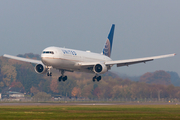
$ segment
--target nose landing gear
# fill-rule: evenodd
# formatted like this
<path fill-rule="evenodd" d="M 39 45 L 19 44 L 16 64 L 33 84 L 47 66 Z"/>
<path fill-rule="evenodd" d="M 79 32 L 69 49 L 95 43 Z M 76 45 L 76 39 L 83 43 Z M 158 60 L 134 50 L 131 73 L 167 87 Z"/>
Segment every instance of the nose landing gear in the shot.
<path fill-rule="evenodd" d="M 48 67 L 47 77 L 48 76 L 52 76 L 52 72 L 50 72 L 51 67 Z"/>
<path fill-rule="evenodd" d="M 48 71 L 47 76 L 52 76 L 52 74 L 53 73 L 49 72 Z"/>

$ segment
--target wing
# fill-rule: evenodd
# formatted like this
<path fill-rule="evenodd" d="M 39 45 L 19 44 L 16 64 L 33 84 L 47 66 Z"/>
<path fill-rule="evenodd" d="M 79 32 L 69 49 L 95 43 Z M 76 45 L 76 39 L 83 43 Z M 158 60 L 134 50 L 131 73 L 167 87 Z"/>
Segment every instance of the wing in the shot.
<path fill-rule="evenodd" d="M 13 56 L 5 54 L 2 56 L 4 57 L 17 60 L 26 62 L 38 64 L 42 64 L 43 63 L 39 60 L 30 59 L 26 58 L 16 57 L 18 56 Z"/>
<path fill-rule="evenodd" d="M 107 65 L 115 65 L 116 63 L 117 67 L 126 66 L 139 63 L 144 63 L 149 61 L 153 61 L 154 59 L 158 59 L 163 58 L 175 56 L 177 54 L 170 54 L 166 55 L 156 56 L 150 57 L 140 58 L 134 59 L 122 60 L 112 61 L 108 61 L 104 63 Z"/>
<path fill-rule="evenodd" d="M 156 56 L 151 57 L 139 58 L 134 59 L 122 60 L 112 61 L 100 62 L 102 63 L 106 65 L 107 66 L 117 65 L 117 67 L 126 66 L 139 63 L 144 63 L 149 61 L 153 61 L 154 59 L 158 59 L 162 58 L 171 57 L 175 56 L 177 54 L 170 54 L 166 55 Z M 84 67 L 88 67 L 93 66 L 99 63 L 99 62 L 80 62 L 76 65 Z"/>

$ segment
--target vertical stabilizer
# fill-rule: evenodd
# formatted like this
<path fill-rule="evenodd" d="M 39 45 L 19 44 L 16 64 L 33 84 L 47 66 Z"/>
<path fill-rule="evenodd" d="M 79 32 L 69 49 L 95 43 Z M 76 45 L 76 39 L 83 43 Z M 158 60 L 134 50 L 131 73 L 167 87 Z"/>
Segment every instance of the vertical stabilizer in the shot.
<path fill-rule="evenodd" d="M 107 55 L 106 56 L 110 57 L 112 48 L 113 40 L 114 31 L 115 27 L 115 24 L 112 24 L 112 26 L 107 39 L 105 46 L 103 50 L 103 55 Z"/>

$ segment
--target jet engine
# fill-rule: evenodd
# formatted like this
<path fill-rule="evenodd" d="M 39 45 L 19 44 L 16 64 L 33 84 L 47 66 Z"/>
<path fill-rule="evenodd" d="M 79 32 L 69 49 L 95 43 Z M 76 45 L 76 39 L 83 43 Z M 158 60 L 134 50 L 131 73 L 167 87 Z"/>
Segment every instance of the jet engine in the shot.
<path fill-rule="evenodd" d="M 97 64 L 93 67 L 93 71 L 97 74 L 102 74 L 106 72 L 107 72 L 107 68 L 105 64 L 99 63 Z"/>
<path fill-rule="evenodd" d="M 37 64 L 35 67 L 35 71 L 39 74 L 43 74 L 47 72 L 47 68 L 45 66 L 41 64 Z"/>

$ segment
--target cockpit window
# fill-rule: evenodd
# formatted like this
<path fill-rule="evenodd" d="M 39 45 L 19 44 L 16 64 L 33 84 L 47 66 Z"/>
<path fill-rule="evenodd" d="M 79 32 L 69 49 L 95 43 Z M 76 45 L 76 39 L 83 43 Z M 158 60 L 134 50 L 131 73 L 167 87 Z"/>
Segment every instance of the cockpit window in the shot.
<path fill-rule="evenodd" d="M 54 54 L 54 52 L 52 51 L 43 51 L 43 54 Z"/>

